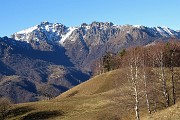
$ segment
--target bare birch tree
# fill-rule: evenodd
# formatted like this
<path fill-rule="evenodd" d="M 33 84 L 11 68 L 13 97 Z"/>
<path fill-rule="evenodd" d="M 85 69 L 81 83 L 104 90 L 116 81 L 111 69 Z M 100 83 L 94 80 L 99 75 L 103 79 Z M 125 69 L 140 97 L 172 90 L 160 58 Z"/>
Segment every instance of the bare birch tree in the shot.
<path fill-rule="evenodd" d="M 157 47 L 156 55 L 156 59 L 157 63 L 160 68 L 160 73 L 161 79 L 160 79 L 162 83 L 162 87 L 163 93 L 165 100 L 165 104 L 167 108 L 169 105 L 169 95 L 167 89 L 167 85 L 165 77 L 165 71 L 164 56 L 164 44 L 163 43 L 159 43 Z"/>
<path fill-rule="evenodd" d="M 143 70 L 142 68 L 143 72 L 142 74 L 143 76 L 144 86 L 144 90 L 146 99 L 146 103 L 149 115 L 150 114 L 151 114 L 150 104 L 149 99 L 148 89 L 147 86 L 148 80 L 147 76 L 148 72 L 147 74 L 148 65 L 147 67 L 149 61 L 148 60 L 148 56 L 149 58 L 148 53 L 148 49 L 146 48 L 142 48 L 141 51 L 142 57 L 142 61 L 141 62 L 142 66 Z"/>
<path fill-rule="evenodd" d="M 128 74 L 130 78 L 129 81 L 130 81 L 132 89 L 133 89 L 133 95 L 135 100 L 135 104 L 134 107 L 136 116 L 136 120 L 140 120 L 139 107 L 139 95 L 138 82 L 139 78 L 138 77 L 138 72 L 140 59 L 139 58 L 140 56 L 138 55 L 137 48 L 132 48 L 132 49 L 129 55 L 129 62 L 128 60 L 129 64 L 128 62 L 129 66 L 129 70 L 130 74 L 129 72 Z"/>

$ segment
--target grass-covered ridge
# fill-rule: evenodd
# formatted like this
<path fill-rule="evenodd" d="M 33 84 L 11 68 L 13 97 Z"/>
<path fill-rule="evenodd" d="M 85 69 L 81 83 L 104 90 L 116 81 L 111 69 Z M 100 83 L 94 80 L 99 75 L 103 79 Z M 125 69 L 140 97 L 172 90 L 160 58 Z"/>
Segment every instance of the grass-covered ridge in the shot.
<path fill-rule="evenodd" d="M 35 119 L 42 120 L 46 119 L 51 120 L 60 120 L 58 119 L 67 120 L 113 120 L 128 120 L 135 119 L 134 106 L 134 101 L 130 87 L 130 84 L 126 78 L 126 69 L 119 69 L 117 70 L 111 71 L 97 76 L 73 88 L 62 94 L 56 98 L 48 101 L 43 101 L 28 103 L 14 105 L 6 117 L 7 120 L 31 120 Z M 165 109 L 163 102 L 163 100 L 159 100 L 157 104 L 157 108 L 158 108 L 156 113 L 152 113 L 152 116 L 149 117 L 146 106 L 145 98 L 143 95 L 140 101 L 140 112 L 141 118 L 146 119 L 156 119 L 157 114 L 159 119 L 167 120 L 163 116 L 164 112 L 159 110 Z M 175 106 L 171 106 L 173 110 L 171 111 L 172 115 L 177 114 L 178 117 L 179 109 L 179 102 Z M 167 110 L 171 110 L 170 106 Z M 153 71 L 158 72 L 158 69 Z M 177 92 L 179 96 L 179 89 Z M 172 117 L 167 117 L 170 118 Z M 178 100 L 179 101 L 179 97 Z"/>

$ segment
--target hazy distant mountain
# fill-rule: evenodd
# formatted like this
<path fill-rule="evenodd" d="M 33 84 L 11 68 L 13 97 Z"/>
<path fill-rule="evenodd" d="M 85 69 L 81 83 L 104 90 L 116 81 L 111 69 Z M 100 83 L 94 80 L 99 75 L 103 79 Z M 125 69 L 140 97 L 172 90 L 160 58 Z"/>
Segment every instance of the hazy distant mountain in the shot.
<path fill-rule="evenodd" d="M 58 23 L 50 23 L 46 21 L 40 24 L 22 31 L 18 32 L 14 34 L 9 38 L 5 37 L 0 39 L 0 89 L 1 91 L 0 96 L 5 96 L 9 97 L 16 102 L 21 102 L 34 101 L 42 99 L 49 96 L 53 97 L 82 82 L 89 79 L 92 70 L 93 62 L 97 59 L 101 57 L 107 52 L 112 52 L 116 53 L 122 49 L 132 45 L 146 45 L 151 43 L 157 40 L 167 40 L 170 38 L 180 38 L 180 32 L 171 29 L 166 27 L 148 27 L 136 25 L 115 25 L 110 22 L 102 23 L 104 22 L 93 22 L 89 24 L 84 23 L 77 27 L 68 27 L 62 24 Z"/>

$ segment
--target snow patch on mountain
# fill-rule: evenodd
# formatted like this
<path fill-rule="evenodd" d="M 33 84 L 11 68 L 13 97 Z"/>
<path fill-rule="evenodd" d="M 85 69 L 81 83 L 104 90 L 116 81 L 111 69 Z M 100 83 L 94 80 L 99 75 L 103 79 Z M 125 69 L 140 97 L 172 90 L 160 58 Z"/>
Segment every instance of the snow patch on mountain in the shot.
<path fill-rule="evenodd" d="M 27 34 L 34 31 L 34 30 L 38 29 L 38 25 L 35 26 L 24 30 L 23 30 L 16 33 L 14 34 Z"/>
<path fill-rule="evenodd" d="M 86 30 L 90 29 L 90 26 L 86 26 L 86 28 L 85 26 Z"/>
<path fill-rule="evenodd" d="M 143 26 L 141 25 L 132 25 L 137 28 L 141 28 Z"/>
<path fill-rule="evenodd" d="M 69 27 L 66 34 L 60 36 L 62 37 L 60 41 L 59 42 L 62 46 L 64 42 L 70 35 L 71 35 L 73 31 L 77 29 L 77 27 Z"/>
<path fill-rule="evenodd" d="M 171 35 L 167 33 L 163 28 L 158 26 L 159 27 L 155 27 L 156 31 L 157 29 L 157 32 L 161 33 L 159 34 L 166 37 L 169 37 Z"/>
<path fill-rule="evenodd" d="M 164 26 L 163 25 L 163 30 L 167 32 L 168 34 L 173 35 L 173 34 L 168 27 Z"/>
<path fill-rule="evenodd" d="M 157 26 L 159 27 L 155 27 L 155 28 L 162 36 L 167 37 L 178 36 L 178 33 L 175 31 L 165 26 L 161 27 Z"/>

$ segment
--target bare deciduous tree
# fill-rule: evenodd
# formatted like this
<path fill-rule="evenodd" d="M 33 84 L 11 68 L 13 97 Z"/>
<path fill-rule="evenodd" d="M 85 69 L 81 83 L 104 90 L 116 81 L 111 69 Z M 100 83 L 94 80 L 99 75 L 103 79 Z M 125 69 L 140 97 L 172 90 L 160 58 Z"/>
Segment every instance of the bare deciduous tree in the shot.
<path fill-rule="evenodd" d="M 164 53 L 164 44 L 160 42 L 161 43 L 157 43 L 159 44 L 155 46 L 157 48 L 153 48 L 156 50 L 155 55 L 156 53 L 155 60 L 156 58 L 156 63 L 158 66 L 159 68 L 160 66 L 160 79 L 162 83 L 162 90 L 165 100 L 165 104 L 167 108 L 169 105 L 169 95 L 167 89 L 167 85 L 166 81 L 167 81 L 165 77 L 165 68 Z"/>
<path fill-rule="evenodd" d="M 151 114 L 150 104 L 149 100 L 148 87 L 147 86 L 148 80 L 147 76 L 148 77 L 147 73 L 148 75 L 147 69 L 148 71 L 148 61 L 149 63 L 148 58 L 149 60 L 148 49 L 146 48 L 147 49 L 143 48 L 141 50 L 142 59 L 141 62 L 142 66 L 143 70 L 142 68 L 143 71 L 142 76 L 143 74 L 144 87 L 145 89 L 144 90 L 146 99 L 146 103 L 149 115 L 150 114 Z"/>
<path fill-rule="evenodd" d="M 129 60 L 128 62 L 129 66 L 128 77 L 130 77 L 129 81 L 130 81 L 132 89 L 133 89 L 133 93 L 135 101 L 135 107 L 136 119 L 139 120 L 140 120 L 139 107 L 139 94 L 138 83 L 140 79 L 138 77 L 138 72 L 140 64 L 140 58 L 137 48 L 132 48 L 132 49 L 129 55 Z"/>
<path fill-rule="evenodd" d="M 167 52 L 168 56 L 169 59 L 167 60 L 170 61 L 168 66 L 169 66 L 171 73 L 171 79 L 172 89 L 173 103 L 174 105 L 176 102 L 176 81 L 174 75 L 175 77 L 175 73 L 174 68 L 176 66 L 176 62 L 175 59 L 177 54 L 176 54 L 178 51 L 178 49 L 180 46 L 179 42 L 172 40 L 167 44 L 168 50 Z"/>

